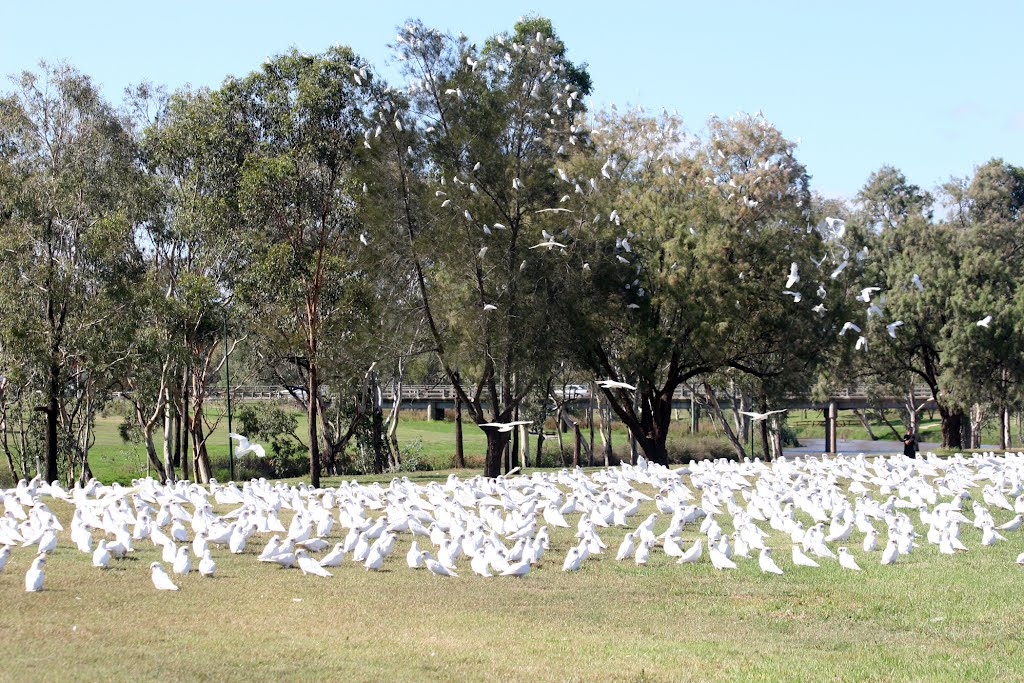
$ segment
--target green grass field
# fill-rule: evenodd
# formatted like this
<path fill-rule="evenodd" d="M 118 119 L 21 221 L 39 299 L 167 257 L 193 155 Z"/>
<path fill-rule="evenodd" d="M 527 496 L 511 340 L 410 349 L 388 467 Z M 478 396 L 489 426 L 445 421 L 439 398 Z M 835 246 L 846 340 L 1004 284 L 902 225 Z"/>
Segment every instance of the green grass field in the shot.
<path fill-rule="evenodd" d="M 575 530 L 556 530 L 542 564 L 524 579 L 475 577 L 460 559 L 460 578 L 446 579 L 407 569 L 404 560 L 410 537 L 403 535 L 380 574 L 346 563 L 326 580 L 254 561 L 263 543 L 255 537 L 242 556 L 216 550 L 217 577 L 178 576 L 179 593 L 157 592 L 150 583 L 148 564 L 161 558 L 151 543 L 107 572 L 90 567 L 90 558 L 70 546 L 66 532 L 46 568 L 46 590 L 35 595 L 23 592 L 22 578 L 34 552 L 17 548 L 0 578 L 0 632 L 5 646 L 0 679 L 82 681 L 206 680 L 471 681 L 817 681 L 906 681 L 1021 680 L 1024 663 L 1020 625 L 1021 570 L 1013 560 L 1024 548 L 1024 531 L 1010 533 L 1010 541 L 981 550 L 979 531 L 965 526 L 961 538 L 972 551 L 948 558 L 926 543 L 890 568 L 861 552 L 859 532 L 849 542 L 865 571 L 854 574 L 825 559 L 820 569 L 796 568 L 789 562 L 789 538 L 774 532 L 771 541 L 786 576 L 761 575 L 756 560 L 741 560 L 737 572 L 717 572 L 705 558 L 697 565 L 676 566 L 659 549 L 645 568 L 612 559 L 624 529 L 600 529 L 611 555 L 593 556 L 577 574 L 559 571 Z M 51 506 L 67 524 L 71 507 L 56 501 Z M 447 476 L 447 472 L 416 473 L 420 482 Z M 653 509 L 649 502 L 633 521 L 634 525 Z M 686 527 L 684 541 L 695 539 L 696 527 Z M 663 531 L 669 521 L 663 514 L 655 532 Z M 1011 515 L 995 510 L 997 524 Z"/>
<path fill-rule="evenodd" d="M 116 414 L 104 414 L 97 417 L 95 445 L 90 450 L 90 464 L 95 477 L 104 482 L 128 482 L 133 478 L 152 474 L 143 443 L 123 442 L 117 429 L 123 418 Z M 409 411 L 400 421 L 398 435 L 401 447 L 418 451 L 419 457 L 433 469 L 447 469 L 454 465 L 454 421 L 425 421 L 423 413 Z M 687 411 L 680 411 L 670 433 L 669 446 L 691 456 L 700 457 L 731 452 L 724 436 L 706 415 L 701 422 L 701 431 L 697 436 L 689 434 L 689 416 Z M 824 438 L 824 427 L 821 412 L 793 410 L 788 417 L 788 424 L 799 438 Z M 208 444 L 217 479 L 227 481 L 228 430 L 226 420 L 221 420 Z M 486 447 L 485 435 L 470 422 L 464 427 L 464 447 L 468 464 L 481 467 Z M 870 437 L 851 411 L 841 411 L 838 431 L 840 440 L 865 440 Z M 549 466 L 560 465 L 553 425 L 549 423 L 545 445 L 545 463 Z M 612 444 L 617 455 L 624 456 L 628 451 L 628 433 L 620 423 L 614 423 Z M 871 423 L 875 434 L 883 440 L 893 441 L 893 452 L 900 451 L 900 446 L 891 431 L 879 420 Z M 921 423 L 925 440 L 940 438 L 937 420 L 924 418 Z M 0 458 L 0 484 L 11 484 L 13 480 L 5 459 Z M 983 443 L 999 443 L 995 427 L 987 424 L 983 434 Z M 564 434 L 566 457 L 571 458 L 572 434 Z M 156 433 L 158 453 L 162 456 L 162 430 Z M 888 417 L 898 429 L 903 429 L 897 415 L 893 413 Z M 299 433 L 305 429 L 305 418 L 299 415 Z M 601 453 L 601 438 L 595 435 L 595 448 Z M 536 435 L 531 435 L 531 454 L 536 446 Z M 210 410 L 220 410 L 215 404 Z M 589 437 L 584 428 L 584 439 Z"/>

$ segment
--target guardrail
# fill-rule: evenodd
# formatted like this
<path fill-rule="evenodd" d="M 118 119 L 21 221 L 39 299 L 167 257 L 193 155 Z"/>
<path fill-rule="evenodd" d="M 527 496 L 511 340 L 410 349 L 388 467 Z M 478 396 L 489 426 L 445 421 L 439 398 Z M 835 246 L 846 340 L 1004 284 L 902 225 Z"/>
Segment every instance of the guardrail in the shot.
<path fill-rule="evenodd" d="M 440 384 L 404 384 L 401 390 L 401 400 L 406 401 L 455 401 L 456 393 L 452 385 Z M 238 400 L 290 400 L 292 395 L 283 385 L 239 385 L 231 388 L 232 398 Z M 840 400 L 859 400 L 866 401 L 873 396 L 865 384 L 833 390 L 829 398 Z M 914 399 L 921 401 L 926 401 L 932 398 L 930 389 L 925 385 L 914 385 Z M 574 398 L 589 398 L 589 389 L 574 384 L 570 394 Z M 673 398 L 684 401 L 690 399 L 690 391 L 684 387 L 676 388 Z M 393 401 L 395 397 L 394 386 L 381 386 L 382 397 L 386 400 Z M 207 394 L 211 398 L 223 398 L 225 387 L 210 387 Z M 300 396 L 304 396 L 306 390 L 299 388 L 294 391 Z M 889 400 L 901 398 L 903 396 L 884 396 Z M 801 397 L 789 397 L 796 399 Z"/>

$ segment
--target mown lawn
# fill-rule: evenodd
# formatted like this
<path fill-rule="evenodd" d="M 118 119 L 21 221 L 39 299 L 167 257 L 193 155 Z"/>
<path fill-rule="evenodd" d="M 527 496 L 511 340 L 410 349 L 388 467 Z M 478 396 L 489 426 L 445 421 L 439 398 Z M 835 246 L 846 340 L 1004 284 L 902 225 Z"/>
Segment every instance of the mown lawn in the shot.
<path fill-rule="evenodd" d="M 948 558 L 926 543 L 891 568 L 878 565 L 878 553 L 864 554 L 856 531 L 848 544 L 865 570 L 854 574 L 825 559 L 820 569 L 794 568 L 789 560 L 790 539 L 774 532 L 771 541 L 785 576 L 761 575 L 756 560 L 741 560 L 737 572 L 717 572 L 705 558 L 697 565 L 676 566 L 659 549 L 645 568 L 612 559 L 624 529 L 600 529 L 611 554 L 592 557 L 577 574 L 559 571 L 575 530 L 556 530 L 542 565 L 524 579 L 476 577 L 462 557 L 459 579 L 439 578 L 404 566 L 410 536 L 403 534 L 380 574 L 346 563 L 328 580 L 255 562 L 265 538 L 255 537 L 242 556 L 216 550 L 217 578 L 177 577 L 180 593 L 157 592 L 150 583 L 148 564 L 160 555 L 150 544 L 106 573 L 91 567 L 89 557 L 74 550 L 65 533 L 46 567 L 46 591 L 35 595 L 23 593 L 23 575 L 34 554 L 31 549 L 16 549 L 0 579 L 0 632 L 5 646 L 0 675 L 5 680 L 111 680 L 582 681 L 761 680 L 766 681 L 1021 680 L 1024 663 L 1020 622 L 1022 573 L 1013 560 L 1024 548 L 1024 531 L 1010 532 L 1008 542 L 982 549 L 978 530 L 963 526 L 962 539 L 972 551 Z M 71 507 L 56 501 L 51 506 L 67 523 Z M 696 537 L 697 528 L 688 524 L 683 537 L 688 544 Z M 420 483 L 448 473 L 416 473 Z M 998 524 L 1010 518 L 1010 513 L 992 510 Z M 632 525 L 654 509 L 647 503 Z M 663 531 L 668 521 L 664 514 L 655 530 Z M 718 518 L 728 532 L 728 515 Z M 332 542 L 345 532 L 336 527 Z"/>
<path fill-rule="evenodd" d="M 124 442 L 117 429 L 124 419 L 115 413 L 97 417 L 95 446 L 90 450 L 90 465 L 95 476 L 102 481 L 127 483 L 133 478 L 152 474 L 143 444 L 139 442 Z M 454 465 L 455 424 L 451 421 L 425 421 L 422 412 L 409 411 L 400 421 L 398 433 L 401 448 L 433 469 L 447 469 Z M 699 435 L 690 435 L 688 411 L 681 410 L 670 431 L 669 448 L 690 456 L 725 455 L 731 452 L 725 437 L 706 415 L 702 416 Z M 221 420 L 207 443 L 218 480 L 227 481 L 228 430 L 226 420 Z M 788 417 L 788 424 L 799 438 L 824 438 L 821 411 L 793 410 Z M 468 421 L 464 426 L 464 450 L 469 466 L 481 467 L 487 444 L 483 432 Z M 851 411 L 840 411 L 839 439 L 844 440 L 867 440 L 868 434 Z M 548 424 L 544 464 L 551 466 L 561 465 L 553 424 Z M 622 458 L 628 451 L 628 434 L 621 422 L 613 425 L 613 451 Z M 893 441 L 893 453 L 901 449 L 891 431 L 881 421 L 873 421 L 872 428 L 880 439 Z M 938 420 L 923 419 L 923 440 L 941 439 Z M 5 459 L 0 458 L 0 484 L 11 484 L 13 480 Z M 998 436 L 991 425 L 983 431 L 983 443 L 998 443 Z M 565 434 L 566 462 L 571 458 L 572 434 Z M 596 462 L 601 463 L 601 439 L 595 434 Z M 159 454 L 162 458 L 162 430 L 158 430 L 155 436 Z M 888 418 L 899 429 L 903 429 L 898 417 L 893 411 Z M 305 415 L 299 415 L 299 433 L 305 433 Z M 533 433 L 530 445 L 531 455 L 536 451 L 536 437 Z M 584 439 L 589 438 L 589 431 L 583 428 Z"/>

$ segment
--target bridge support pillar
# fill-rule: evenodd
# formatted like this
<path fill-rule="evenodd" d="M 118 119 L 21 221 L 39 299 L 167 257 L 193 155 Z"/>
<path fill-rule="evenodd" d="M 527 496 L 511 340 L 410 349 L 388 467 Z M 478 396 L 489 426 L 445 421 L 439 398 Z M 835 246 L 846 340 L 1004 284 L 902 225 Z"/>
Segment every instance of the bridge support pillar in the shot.
<path fill-rule="evenodd" d="M 428 401 L 426 411 L 426 418 L 427 422 L 436 420 L 436 407 L 434 401 Z"/>
<path fill-rule="evenodd" d="M 837 424 L 838 412 L 836 403 L 833 401 L 828 404 L 825 421 L 826 433 L 825 441 L 826 445 L 826 451 L 830 454 L 836 454 L 838 450 L 837 441 Z"/>

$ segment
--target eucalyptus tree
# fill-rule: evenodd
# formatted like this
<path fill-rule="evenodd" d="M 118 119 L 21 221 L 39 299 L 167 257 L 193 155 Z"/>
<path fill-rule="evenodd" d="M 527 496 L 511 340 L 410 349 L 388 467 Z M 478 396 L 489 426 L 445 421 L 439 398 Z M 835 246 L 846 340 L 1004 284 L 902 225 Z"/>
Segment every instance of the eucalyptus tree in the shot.
<path fill-rule="evenodd" d="M 684 382 L 729 366 L 769 382 L 793 370 L 792 358 L 811 366 L 820 348 L 823 327 L 812 287 L 799 307 L 784 289 L 793 264 L 805 274 L 812 270 L 811 259 L 822 240 L 806 227 L 807 174 L 793 156 L 793 145 L 760 117 L 744 117 L 731 121 L 710 120 L 711 138 L 703 143 L 686 134 L 678 117 L 614 112 L 594 118 L 590 133 L 594 150 L 578 155 L 571 167 L 555 169 L 565 190 L 563 205 L 574 212 L 565 240 L 571 242 L 577 299 L 566 302 L 568 344 L 581 364 L 596 376 L 636 385 L 636 391 L 606 387 L 603 394 L 650 460 L 665 463 L 673 392 Z"/>
<path fill-rule="evenodd" d="M 138 240 L 144 247 L 148 278 L 139 292 L 144 301 L 131 372 L 124 375 L 136 419 L 144 434 L 150 460 L 158 466 L 152 430 L 163 421 L 164 449 L 163 476 L 173 476 L 172 450 L 182 453 L 182 475 L 189 473 L 187 450 L 191 444 L 194 477 L 206 483 L 212 474 L 207 445 L 221 415 L 212 416 L 204 408 L 210 384 L 219 380 L 227 356 L 245 336 L 245 323 L 232 316 L 234 279 L 244 252 L 238 236 L 242 222 L 236 198 L 241 169 L 239 164 L 244 142 L 235 133 L 234 114 L 217 92 L 181 90 L 167 97 L 147 84 L 130 93 L 146 165 L 163 211 L 139 229 Z M 180 442 L 170 444 L 178 430 L 170 428 L 179 418 L 183 424 Z M 224 342 L 228 333 L 236 332 L 230 346 Z"/>
<path fill-rule="evenodd" d="M 228 115 L 225 120 L 226 134 L 238 144 L 238 175 L 231 199 L 237 202 L 246 257 L 236 277 L 236 291 L 255 317 L 255 328 L 298 363 L 305 378 L 311 484 L 318 487 L 321 473 L 321 431 L 323 371 L 334 349 L 349 343 L 353 331 L 366 330 L 375 325 L 373 279 L 361 255 L 368 240 L 358 218 L 358 201 L 362 193 L 363 139 L 368 101 L 359 75 L 367 66 L 347 48 L 336 47 L 316 56 L 293 51 L 266 61 L 260 69 L 240 78 L 228 80 L 216 94 Z"/>
<path fill-rule="evenodd" d="M 894 386 L 905 386 L 918 379 L 928 386 L 941 417 L 943 446 L 958 448 L 962 445 L 963 407 L 951 394 L 948 382 L 950 333 L 967 323 L 949 302 L 961 284 L 961 271 L 966 262 L 964 232 L 951 223 L 932 221 L 932 196 L 907 180 L 896 168 L 884 167 L 871 176 L 858 197 L 865 213 L 861 220 L 869 231 L 866 245 L 870 255 L 864 264 L 861 314 L 857 322 L 863 329 L 865 342 L 857 361 L 881 381 Z"/>
<path fill-rule="evenodd" d="M 591 83 L 586 70 L 567 59 L 567 50 L 548 20 L 536 17 L 520 20 L 511 32 L 497 34 L 478 47 L 463 36 L 456 38 L 413 22 L 403 27 L 394 48 L 410 86 L 399 97 L 391 90 L 379 104 L 365 143 L 376 150 L 396 184 L 391 223 L 401 228 L 391 239 L 411 266 L 420 309 L 435 353 L 467 412 L 487 435 L 486 476 L 497 476 L 511 432 L 483 425 L 513 420 L 522 401 L 553 360 L 548 344 L 555 319 L 551 303 L 560 290 L 561 254 L 559 247 L 530 248 L 551 239 L 547 231 L 557 229 L 559 216 L 550 210 L 558 204 L 557 181 L 550 172 L 556 160 L 585 141 L 576 124 Z"/>
<path fill-rule="evenodd" d="M 42 65 L 40 73 L 25 72 L 15 82 L 15 89 L 0 100 L 0 239 L 4 256 L 0 261 L 0 332 L 5 348 L 33 370 L 43 399 L 35 408 L 45 416 L 45 480 L 57 480 L 61 423 L 65 425 L 64 451 L 75 450 L 66 438 L 77 413 L 71 402 L 81 400 L 99 374 L 117 362 L 127 336 L 116 334 L 130 314 L 133 286 L 140 273 L 140 259 L 134 240 L 134 225 L 145 218 L 144 177 L 137 162 L 137 148 L 124 119 L 102 98 L 90 79 L 66 65 Z"/>

